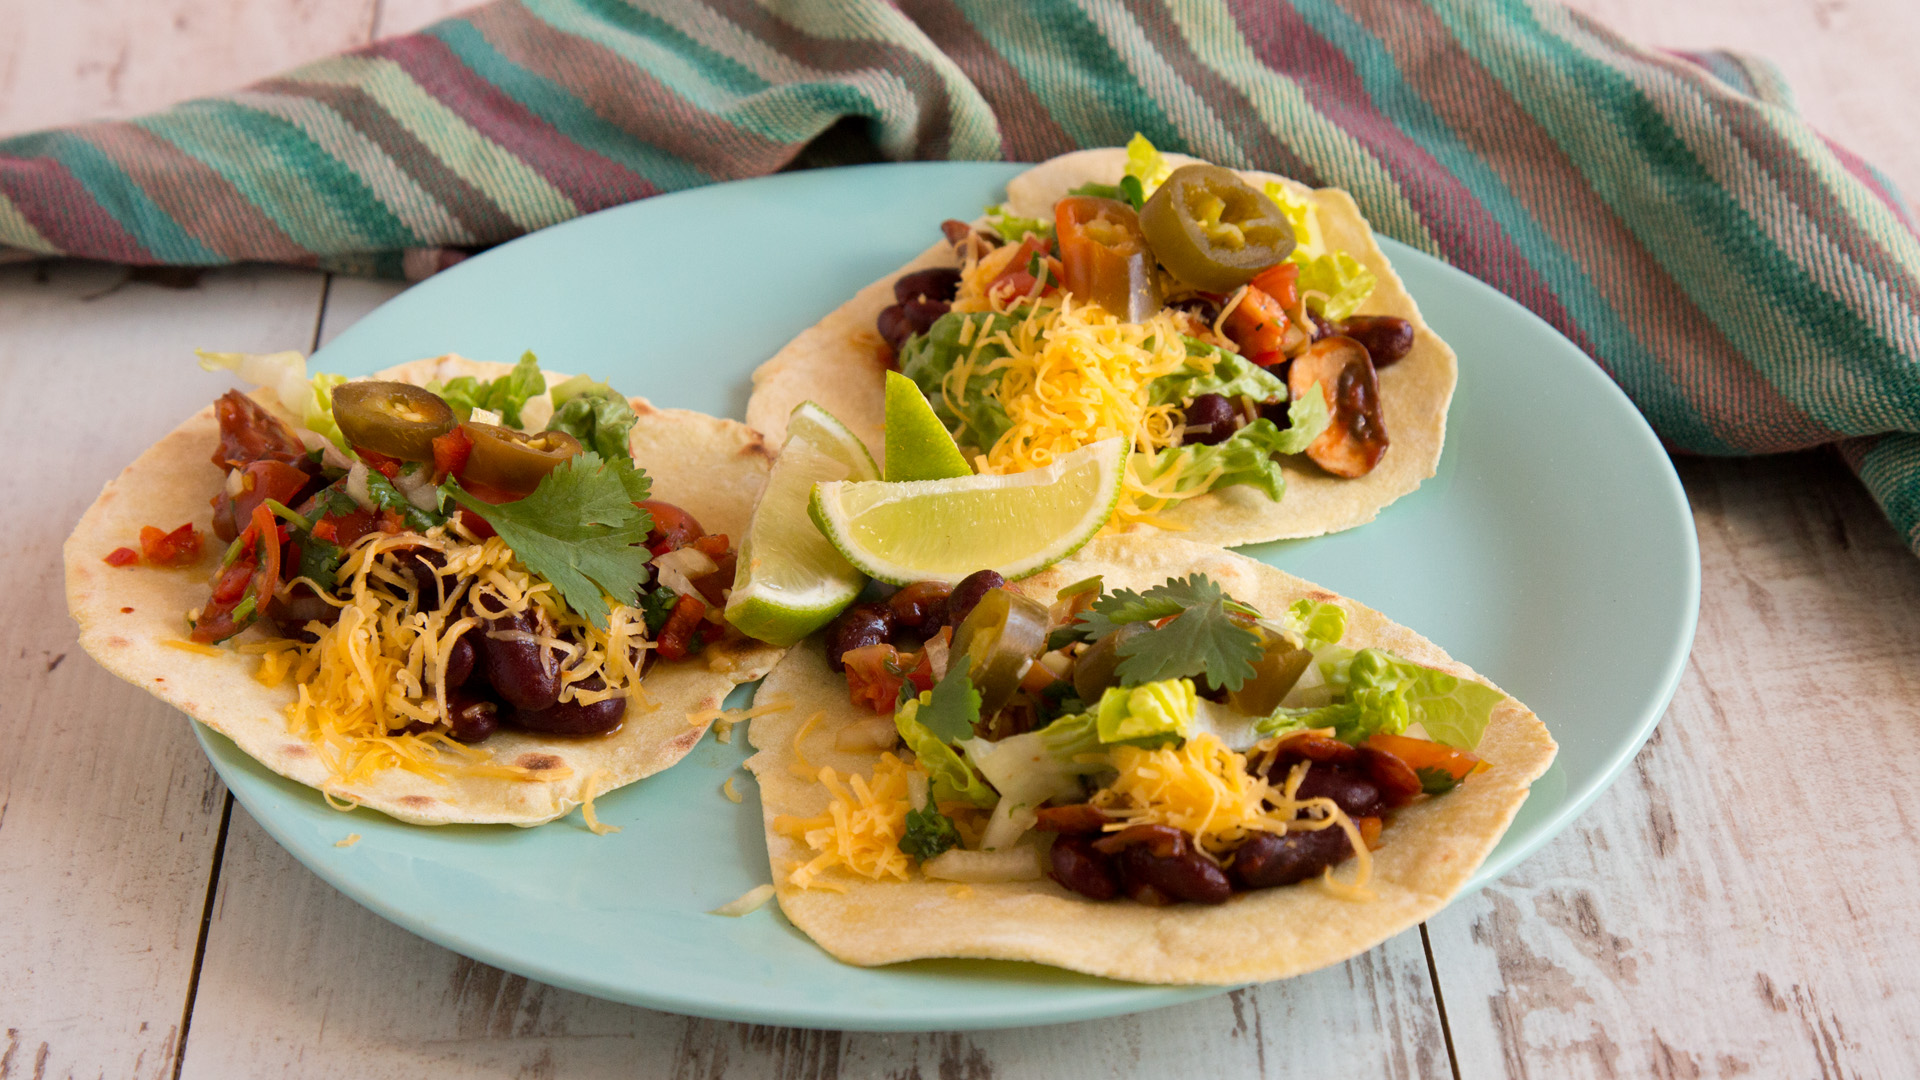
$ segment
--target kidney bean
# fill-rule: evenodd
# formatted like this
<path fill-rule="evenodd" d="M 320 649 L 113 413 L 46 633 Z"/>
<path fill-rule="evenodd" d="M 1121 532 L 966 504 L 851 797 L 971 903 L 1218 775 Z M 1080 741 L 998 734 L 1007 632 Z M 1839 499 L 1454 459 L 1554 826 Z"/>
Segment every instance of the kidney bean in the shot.
<path fill-rule="evenodd" d="M 829 626 L 826 640 L 828 661 L 835 671 L 845 671 L 842 658 L 846 653 L 858 648 L 887 643 L 894 633 L 893 617 L 887 605 L 873 603 L 861 603 L 846 609 Z"/>
<path fill-rule="evenodd" d="M 897 302 L 904 304 L 922 298 L 945 303 L 951 302 L 957 294 L 961 279 L 960 271 L 956 268 L 935 267 L 903 275 L 894 282 L 894 294 Z"/>
<path fill-rule="evenodd" d="M 1368 353 L 1375 369 L 1383 368 L 1405 357 L 1411 350 L 1414 343 L 1414 330 L 1407 320 L 1391 316 L 1354 316 L 1344 321 L 1339 332 L 1361 343 Z"/>
<path fill-rule="evenodd" d="M 499 726 L 499 704 L 466 690 L 449 688 L 446 695 L 451 738 L 464 743 L 476 743 L 490 736 Z"/>
<path fill-rule="evenodd" d="M 897 354 L 906 341 L 913 336 L 913 329 L 907 317 L 904 305 L 896 303 L 882 310 L 876 318 L 876 329 L 891 350 Z"/>
<path fill-rule="evenodd" d="M 994 570 L 981 570 L 969 575 L 954 587 L 948 599 L 947 623 L 957 627 L 971 612 L 985 594 L 993 589 L 1005 587 L 1006 579 Z"/>
<path fill-rule="evenodd" d="M 481 656 L 488 681 L 504 701 L 520 711 L 538 711 L 552 706 L 558 699 L 560 688 L 557 657 L 553 651 L 528 640 L 494 636 L 498 634 L 534 633 L 539 625 L 530 613 L 497 614 L 489 606 L 498 602 L 476 599 L 476 608 L 485 619 L 481 647 Z"/>
<path fill-rule="evenodd" d="M 1048 875 L 1065 889 L 1096 900 L 1111 900 L 1120 890 L 1120 882 L 1109 857 L 1095 850 L 1091 837 L 1075 835 L 1064 835 L 1057 837 L 1049 853 Z"/>
<path fill-rule="evenodd" d="M 1346 766 L 1360 766 L 1363 760 L 1357 748 L 1333 738 L 1316 734 L 1297 734 L 1282 741 L 1277 749 L 1276 761 L 1285 761 L 1288 766 L 1300 760 L 1308 760 Z M 1278 774 L 1277 783 L 1284 779 L 1286 772 L 1283 768 Z"/>
<path fill-rule="evenodd" d="M 1337 765 L 1317 763 L 1310 767 L 1296 794 L 1297 799 L 1331 798 L 1338 807 L 1350 817 L 1380 816 L 1388 806 L 1379 786 L 1360 771 Z"/>
<path fill-rule="evenodd" d="M 1274 424 L 1278 429 L 1285 431 L 1291 427 L 1290 409 L 1291 405 L 1291 398 L 1277 398 L 1260 402 L 1256 406 L 1258 416 Z M 1276 374 L 1284 383 L 1286 376 L 1285 371 L 1276 369 Z"/>
<path fill-rule="evenodd" d="M 264 612 L 274 623 L 282 636 L 310 643 L 318 640 L 318 635 L 306 629 L 308 622 L 316 621 L 330 626 L 338 620 L 340 609 L 322 599 L 312 588 L 304 584 L 296 583 L 281 595 L 277 595 L 270 600 Z"/>
<path fill-rule="evenodd" d="M 1037 811 L 1036 829 L 1065 834 L 1099 834 L 1110 819 L 1104 812 L 1089 804 L 1081 803 L 1063 806 L 1043 807 Z"/>
<path fill-rule="evenodd" d="M 468 682 L 476 667 L 477 651 L 474 646 L 471 633 L 463 633 L 449 649 L 445 678 L 445 685 L 449 690 L 463 686 Z"/>
<path fill-rule="evenodd" d="M 1187 312 L 1210 327 L 1218 318 L 1220 311 L 1220 303 L 1206 296 L 1194 295 L 1174 301 L 1167 306 Z"/>
<path fill-rule="evenodd" d="M 1197 396 L 1186 406 L 1184 420 L 1186 428 L 1182 436 L 1183 442 L 1205 445 L 1214 445 L 1226 441 L 1241 427 L 1241 417 L 1233 402 L 1221 394 L 1206 393 Z"/>
<path fill-rule="evenodd" d="M 1126 848 L 1120 857 L 1124 873 L 1130 881 L 1139 881 L 1176 900 L 1208 904 L 1224 903 L 1231 895 L 1233 886 L 1222 869 L 1192 848 L 1182 833 L 1182 842 L 1168 855 L 1156 855 L 1153 844 L 1139 844 Z"/>
<path fill-rule="evenodd" d="M 437 571 L 445 566 L 445 558 L 435 550 L 413 546 L 398 556 L 395 567 L 401 576 L 413 584 L 419 609 L 429 611 L 437 609 L 442 602 L 441 583 Z"/>
<path fill-rule="evenodd" d="M 1418 775 L 1412 767 L 1396 755 L 1370 747 L 1359 748 L 1368 778 L 1380 789 L 1385 807 L 1392 808 L 1406 804 L 1423 793 L 1423 786 Z"/>
<path fill-rule="evenodd" d="M 939 581 L 924 581 L 905 586 L 887 599 L 887 607 L 896 628 L 925 636 L 945 625 L 951 586 Z"/>
<path fill-rule="evenodd" d="M 523 728 L 544 733 L 568 735 L 588 735 L 609 733 L 621 727 L 626 709 L 626 696 L 620 695 L 590 704 L 583 704 L 577 701 L 560 701 L 543 710 L 514 709 L 508 717 L 509 721 Z M 604 690 L 605 682 L 596 674 L 578 684 L 583 690 Z"/>
<path fill-rule="evenodd" d="M 1343 861 L 1353 853 L 1344 829 L 1331 825 L 1316 831 L 1291 832 L 1284 835 L 1257 833 L 1236 850 L 1230 869 L 1234 881 L 1247 890 L 1289 885 L 1318 875 L 1327 868 Z"/>
<path fill-rule="evenodd" d="M 913 335 L 927 332 L 939 318 L 950 310 L 950 305 L 946 300 L 915 299 L 902 304 L 905 317 Z"/>

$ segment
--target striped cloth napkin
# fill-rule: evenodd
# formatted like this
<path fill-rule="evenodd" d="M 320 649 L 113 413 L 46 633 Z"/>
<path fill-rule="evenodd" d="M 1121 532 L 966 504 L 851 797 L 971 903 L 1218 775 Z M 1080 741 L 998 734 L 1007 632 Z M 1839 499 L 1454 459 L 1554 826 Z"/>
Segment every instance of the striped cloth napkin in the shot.
<path fill-rule="evenodd" d="M 1164 149 L 1349 189 L 1376 228 L 1490 283 L 1539 314 L 1599 361 L 1673 449 L 1707 455 L 1761 454 L 1835 443 L 1914 550 L 1920 551 L 1920 233 L 1892 186 L 1870 166 L 1809 128 L 1774 69 L 1750 58 L 1648 51 L 1557 4 L 1516 0 L 818 0 L 502 0 L 423 30 L 134 121 L 94 123 L 0 141 L 0 258 L 65 254 L 137 264 L 205 265 L 257 260 L 417 278 L 479 248 L 586 212 L 671 190 L 771 172 L 794 163 L 830 127 L 844 150 L 897 159 L 1040 159 L 1077 147 L 1122 144 L 1137 130 Z"/>

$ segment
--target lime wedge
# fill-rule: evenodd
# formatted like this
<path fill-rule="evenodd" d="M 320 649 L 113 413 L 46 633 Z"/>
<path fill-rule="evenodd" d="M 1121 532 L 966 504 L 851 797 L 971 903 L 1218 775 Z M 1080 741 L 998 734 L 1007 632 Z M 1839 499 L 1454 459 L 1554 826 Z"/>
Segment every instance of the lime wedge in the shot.
<path fill-rule="evenodd" d="M 749 636 L 780 646 L 792 645 L 831 620 L 858 595 L 866 580 L 809 522 L 807 507 L 811 489 L 819 482 L 874 481 L 879 472 L 866 447 L 843 424 L 810 400 L 795 407 L 789 418 L 787 440 L 776 459 L 739 548 L 735 582 L 724 613 L 727 620 Z"/>
<path fill-rule="evenodd" d="M 885 399 L 885 480 L 890 482 L 945 479 L 970 475 L 973 471 L 915 382 L 899 372 L 889 371 L 886 376 Z"/>
<path fill-rule="evenodd" d="M 1117 501 L 1128 448 L 1123 439 L 1107 439 L 1065 455 L 1048 467 L 1011 475 L 981 475 L 907 482 L 823 482 L 814 487 L 808 510 L 816 526 L 852 564 L 876 578 L 898 584 L 934 579 L 955 583 L 975 571 L 991 568 L 1012 580 L 1033 574 L 1073 553 L 1105 525 Z"/>

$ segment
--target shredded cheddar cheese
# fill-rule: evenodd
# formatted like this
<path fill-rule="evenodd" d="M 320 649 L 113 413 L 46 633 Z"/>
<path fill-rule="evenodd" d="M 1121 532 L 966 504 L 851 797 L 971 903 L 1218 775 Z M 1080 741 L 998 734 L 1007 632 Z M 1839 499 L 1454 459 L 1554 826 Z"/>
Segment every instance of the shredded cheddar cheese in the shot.
<path fill-rule="evenodd" d="M 612 775 L 608 769 L 598 769 L 588 776 L 583 786 L 581 807 L 583 821 L 591 832 L 598 836 L 621 832 L 620 827 L 600 822 L 596 813 L 594 801 L 599 792 L 598 784 Z"/>
<path fill-rule="evenodd" d="M 222 656 L 226 653 L 215 646 L 184 639 L 163 639 L 160 644 L 179 650 L 207 656 Z"/>
<path fill-rule="evenodd" d="M 336 842 L 334 846 L 338 848 L 345 848 L 353 846 L 361 840 L 361 835 L 357 833 L 350 833 L 343 839 Z"/>
<path fill-rule="evenodd" d="M 743 801 L 742 793 L 735 788 L 735 778 L 729 777 L 722 786 L 721 790 L 723 795 L 732 803 L 739 804 Z"/>
<path fill-rule="evenodd" d="M 385 769 L 398 768 L 442 782 L 455 775 L 546 781 L 572 775 L 565 767 L 543 770 L 493 763 L 489 751 L 454 741 L 447 732 L 445 675 L 454 644 L 481 621 L 467 611 L 467 601 L 484 595 L 491 610 L 534 613 L 538 630 L 525 637 L 557 653 L 563 700 L 588 704 L 637 691 L 647 649 L 644 618 L 635 608 L 614 604 L 604 631 L 568 609 L 549 584 L 530 573 L 497 536 L 481 540 L 457 525 L 437 527 L 423 534 L 372 532 L 348 548 L 336 597 L 321 593 L 342 610 L 333 626 L 308 625 L 319 637 L 312 644 L 283 638 L 241 646 L 241 651 L 261 655 L 256 680 L 275 687 L 291 676 L 297 685 L 295 701 L 286 709 L 289 730 L 310 740 L 331 775 L 323 790 L 364 782 Z M 441 556 L 439 606 L 425 607 L 396 560 L 408 548 L 427 548 Z M 587 681 L 597 674 L 605 686 L 588 690 Z"/>
<path fill-rule="evenodd" d="M 687 719 L 689 726 L 698 727 L 711 723 L 714 727 L 716 741 L 725 744 L 731 744 L 733 726 L 756 717 L 783 711 L 791 706 L 791 701 L 782 694 L 771 698 L 766 702 L 745 709 L 729 710 L 716 707 L 689 713 Z"/>
<path fill-rule="evenodd" d="M 795 733 L 791 743 L 795 760 L 787 765 L 791 773 L 804 779 L 815 779 L 817 775 L 816 767 L 809 762 L 804 753 L 801 746 L 802 741 L 825 715 L 824 711 L 815 711 Z"/>
<path fill-rule="evenodd" d="M 1356 878 L 1350 883 L 1335 880 L 1330 867 L 1322 880 L 1329 890 L 1349 899 L 1371 899 L 1365 887 L 1371 872 L 1371 856 L 1356 826 L 1331 798 L 1298 799 L 1296 795 L 1310 765 L 1303 761 L 1292 769 L 1285 784 L 1277 790 L 1264 776 L 1248 771 L 1246 756 L 1228 748 L 1212 733 L 1202 732 L 1178 747 L 1147 749 L 1124 745 L 1114 746 L 1112 760 L 1118 777 L 1089 800 L 1115 819 L 1105 827 L 1112 832 L 1137 824 L 1165 824 L 1194 836 L 1199 850 L 1218 861 L 1255 832 L 1284 833 L 1338 827 L 1346 831 L 1356 857 Z"/>
<path fill-rule="evenodd" d="M 906 817 L 911 807 L 908 778 L 918 770 L 890 752 L 878 759 L 871 779 L 849 774 L 844 783 L 831 766 L 820 766 L 816 778 L 829 792 L 830 801 L 824 813 L 807 819 L 781 814 L 772 821 L 774 831 L 799 841 L 816 854 L 811 860 L 790 870 L 787 881 L 797 887 L 845 891 L 845 883 L 823 876 L 837 868 L 876 881 L 888 878 L 905 882 L 910 876 L 912 861 L 898 846 L 906 831 Z"/>

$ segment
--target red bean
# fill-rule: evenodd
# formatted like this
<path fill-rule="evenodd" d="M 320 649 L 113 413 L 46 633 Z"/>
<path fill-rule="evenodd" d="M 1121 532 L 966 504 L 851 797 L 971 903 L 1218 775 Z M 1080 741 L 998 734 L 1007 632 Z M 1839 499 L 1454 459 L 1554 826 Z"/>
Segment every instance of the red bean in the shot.
<path fill-rule="evenodd" d="M 925 636 L 945 625 L 949 599 L 953 587 L 939 581 L 925 581 L 909 585 L 895 592 L 886 602 L 895 628 Z"/>
<path fill-rule="evenodd" d="M 449 649 L 445 678 L 445 686 L 450 689 L 461 687 L 467 683 L 476 668 L 477 652 L 474 646 L 471 633 L 463 633 Z"/>
<path fill-rule="evenodd" d="M 1380 789 L 1385 805 L 1390 808 L 1404 805 L 1423 793 L 1423 784 L 1412 767 L 1396 755 L 1369 747 L 1362 747 L 1360 750 L 1368 777 Z"/>
<path fill-rule="evenodd" d="M 1037 813 L 1036 829 L 1065 834 L 1099 834 L 1110 819 L 1104 812 L 1089 804 L 1082 803 L 1053 807 L 1042 807 Z"/>
<path fill-rule="evenodd" d="M 960 282 L 960 272 L 957 268 L 940 267 L 926 269 L 901 276 L 894 283 L 895 300 L 903 305 L 920 298 L 949 303 L 956 297 Z"/>
<path fill-rule="evenodd" d="M 396 560 L 396 569 L 401 577 L 413 583 L 418 608 L 423 611 L 437 610 L 442 603 L 441 581 L 437 571 L 445 566 L 445 558 L 439 552 L 426 548 L 415 547 L 404 550 Z"/>
<path fill-rule="evenodd" d="M 544 733 L 568 735 L 589 735 L 609 733 L 621 727 L 626 709 L 626 699 L 623 694 L 590 704 L 583 704 L 577 701 L 561 701 L 544 710 L 532 711 L 516 709 L 508 716 L 511 722 L 523 728 Z M 578 684 L 582 690 L 605 690 L 605 681 L 596 675 Z"/>
<path fill-rule="evenodd" d="M 1244 889 L 1258 889 L 1289 885 L 1319 875 L 1327 868 L 1343 861 L 1354 853 L 1345 831 L 1336 824 L 1319 830 L 1292 832 L 1282 835 L 1258 832 L 1235 851 L 1230 870 L 1234 881 Z"/>
<path fill-rule="evenodd" d="M 1360 771 L 1337 765 L 1319 763 L 1311 766 L 1296 793 L 1296 799 L 1331 798 L 1338 807 L 1351 818 L 1381 815 L 1388 808 L 1380 787 Z"/>
<path fill-rule="evenodd" d="M 887 605 L 872 603 L 863 603 L 852 606 L 838 616 L 829 627 L 826 640 L 828 661 L 835 671 L 845 671 L 842 658 L 847 652 L 866 646 L 887 643 L 894 633 L 893 617 Z"/>
<path fill-rule="evenodd" d="M 1127 848 L 1120 857 L 1122 871 L 1130 881 L 1138 881 L 1176 900 L 1208 904 L 1222 904 L 1232 895 L 1232 886 L 1223 870 L 1191 847 L 1184 841 L 1169 855 L 1156 855 L 1151 844 L 1138 844 Z"/>
<path fill-rule="evenodd" d="M 446 695 L 451 738 L 464 743 L 476 743 L 490 736 L 499 726 L 498 703 L 461 689 L 449 689 Z"/>
<path fill-rule="evenodd" d="M 876 329 L 891 350 L 897 354 L 906 341 L 913 336 L 914 331 L 908 319 L 904 305 L 896 303 L 882 310 L 876 320 Z"/>
<path fill-rule="evenodd" d="M 1355 316 L 1345 320 L 1339 332 L 1363 344 L 1376 370 L 1383 368 L 1405 357 L 1411 350 L 1414 343 L 1414 330 L 1407 320 L 1391 316 Z"/>
<path fill-rule="evenodd" d="M 1049 876 L 1064 888 L 1095 900 L 1108 900 L 1119 894 L 1120 883 L 1110 858 L 1094 849 L 1092 837 L 1081 835 L 1064 835 L 1057 837 L 1049 853 Z"/>
<path fill-rule="evenodd" d="M 947 624 L 957 626 L 963 622 L 984 595 L 993 589 L 1006 587 L 1006 579 L 994 570 L 980 570 L 964 578 L 953 588 L 948 601 Z"/>
<path fill-rule="evenodd" d="M 501 607 L 496 600 L 478 599 L 475 605 L 485 620 L 480 646 L 487 679 L 502 699 L 519 711 L 532 712 L 548 708 L 557 702 L 560 689 L 557 655 L 551 650 L 516 635 L 533 633 L 540 628 L 530 613 L 494 614 Z"/>
<path fill-rule="evenodd" d="M 1241 427 L 1239 411 L 1230 400 L 1219 394 L 1207 393 L 1196 396 L 1184 411 L 1185 430 L 1182 436 L 1182 442 L 1204 445 L 1214 445 L 1224 442 Z"/>

